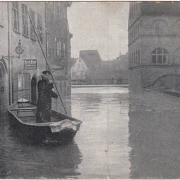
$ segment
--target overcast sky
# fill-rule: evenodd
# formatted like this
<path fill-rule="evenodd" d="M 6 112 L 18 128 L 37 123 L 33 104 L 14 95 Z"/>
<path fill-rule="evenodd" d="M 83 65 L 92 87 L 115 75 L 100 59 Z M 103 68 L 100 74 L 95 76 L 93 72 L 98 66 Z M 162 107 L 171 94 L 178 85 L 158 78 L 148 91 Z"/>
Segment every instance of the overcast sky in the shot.
<path fill-rule="evenodd" d="M 69 28 L 71 33 L 73 34 L 73 38 L 71 40 L 71 47 L 72 57 L 79 57 L 79 50 L 98 50 L 102 59 L 104 60 L 113 59 L 117 57 L 120 53 L 123 54 L 127 53 L 128 33 L 127 34 L 128 22 L 128 2 L 73 2 L 71 6 L 68 9 Z"/>

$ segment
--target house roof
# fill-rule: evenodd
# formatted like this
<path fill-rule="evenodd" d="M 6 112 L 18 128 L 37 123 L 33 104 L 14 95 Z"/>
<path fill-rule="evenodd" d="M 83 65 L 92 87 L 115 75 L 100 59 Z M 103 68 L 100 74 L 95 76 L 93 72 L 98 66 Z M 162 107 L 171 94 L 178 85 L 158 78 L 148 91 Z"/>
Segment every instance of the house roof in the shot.
<path fill-rule="evenodd" d="M 69 62 L 69 67 L 70 67 L 74 66 L 75 62 L 76 64 L 77 58 L 71 58 Z"/>
<path fill-rule="evenodd" d="M 86 64 L 88 68 L 92 68 L 94 69 L 99 65 L 101 64 L 102 60 L 100 56 L 98 51 L 96 50 L 81 50 L 79 53 L 79 57 L 83 59 L 83 60 Z"/>

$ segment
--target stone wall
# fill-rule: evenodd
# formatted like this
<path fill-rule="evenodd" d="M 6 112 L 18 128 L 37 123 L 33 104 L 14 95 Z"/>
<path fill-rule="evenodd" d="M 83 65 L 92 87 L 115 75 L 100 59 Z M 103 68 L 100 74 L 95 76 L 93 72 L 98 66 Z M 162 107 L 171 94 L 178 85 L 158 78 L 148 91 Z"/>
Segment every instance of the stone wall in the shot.
<path fill-rule="evenodd" d="M 162 77 L 165 75 L 176 75 L 177 70 L 177 66 L 163 65 L 153 65 L 155 66 L 149 65 L 146 66 L 140 66 L 136 68 L 131 68 L 129 72 L 129 84 L 130 90 L 135 91 L 139 91 L 143 88 L 147 88 L 152 86 L 156 81 L 159 81 L 159 86 L 163 84 L 166 84 L 167 88 L 172 88 L 175 86 L 174 78 L 167 77 L 163 79 Z"/>

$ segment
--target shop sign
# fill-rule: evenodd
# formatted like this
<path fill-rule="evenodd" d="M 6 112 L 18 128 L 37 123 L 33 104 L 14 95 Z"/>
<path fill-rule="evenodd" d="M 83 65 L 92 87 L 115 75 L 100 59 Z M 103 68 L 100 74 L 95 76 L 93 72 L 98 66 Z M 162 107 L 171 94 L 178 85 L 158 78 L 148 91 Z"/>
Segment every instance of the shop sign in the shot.
<path fill-rule="evenodd" d="M 37 59 L 24 59 L 24 69 L 27 70 L 36 70 L 37 68 Z"/>

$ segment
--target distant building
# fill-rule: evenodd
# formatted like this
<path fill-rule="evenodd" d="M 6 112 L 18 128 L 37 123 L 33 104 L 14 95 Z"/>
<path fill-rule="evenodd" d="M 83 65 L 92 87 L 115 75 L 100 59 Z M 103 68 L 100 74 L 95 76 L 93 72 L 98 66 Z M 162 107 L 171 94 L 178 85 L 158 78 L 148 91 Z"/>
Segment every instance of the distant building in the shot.
<path fill-rule="evenodd" d="M 84 61 L 80 58 L 78 58 L 74 64 L 71 69 L 71 78 L 72 82 L 74 79 L 75 81 L 80 80 L 86 80 L 87 76 L 88 67 L 87 66 Z"/>
<path fill-rule="evenodd" d="M 88 69 L 87 74 L 87 79 L 89 80 L 98 79 L 99 77 L 99 71 L 101 67 L 101 64 L 102 60 L 100 56 L 98 51 L 96 50 L 81 50 L 79 54 L 79 56 L 85 63 Z"/>
<path fill-rule="evenodd" d="M 114 83 L 116 83 L 117 82 L 118 84 L 123 83 L 128 83 L 128 58 L 127 54 L 125 55 L 121 55 L 115 59 L 114 60 L 104 61 L 102 63 L 101 71 L 101 75 L 104 79 L 108 79 L 110 80 L 114 79 Z"/>
<path fill-rule="evenodd" d="M 145 87 L 151 86 L 157 79 L 166 74 L 173 74 L 178 73 L 179 69 L 178 68 L 180 64 L 180 6 L 180 2 L 130 2 L 129 18 L 128 33 L 129 37 L 129 41 L 128 45 L 129 49 L 128 53 L 129 55 L 129 77 L 130 89 L 135 90 L 140 90 Z"/>
<path fill-rule="evenodd" d="M 76 60 L 76 62 L 75 63 L 73 58 L 71 61 L 72 66 L 71 71 L 71 78 L 74 84 L 113 84 L 128 83 L 128 60 L 127 55 L 122 55 L 117 58 L 117 59 L 109 61 L 102 61 L 102 60 L 97 50 L 84 50 L 79 52 L 81 53 L 79 54 L 80 58 Z"/>

